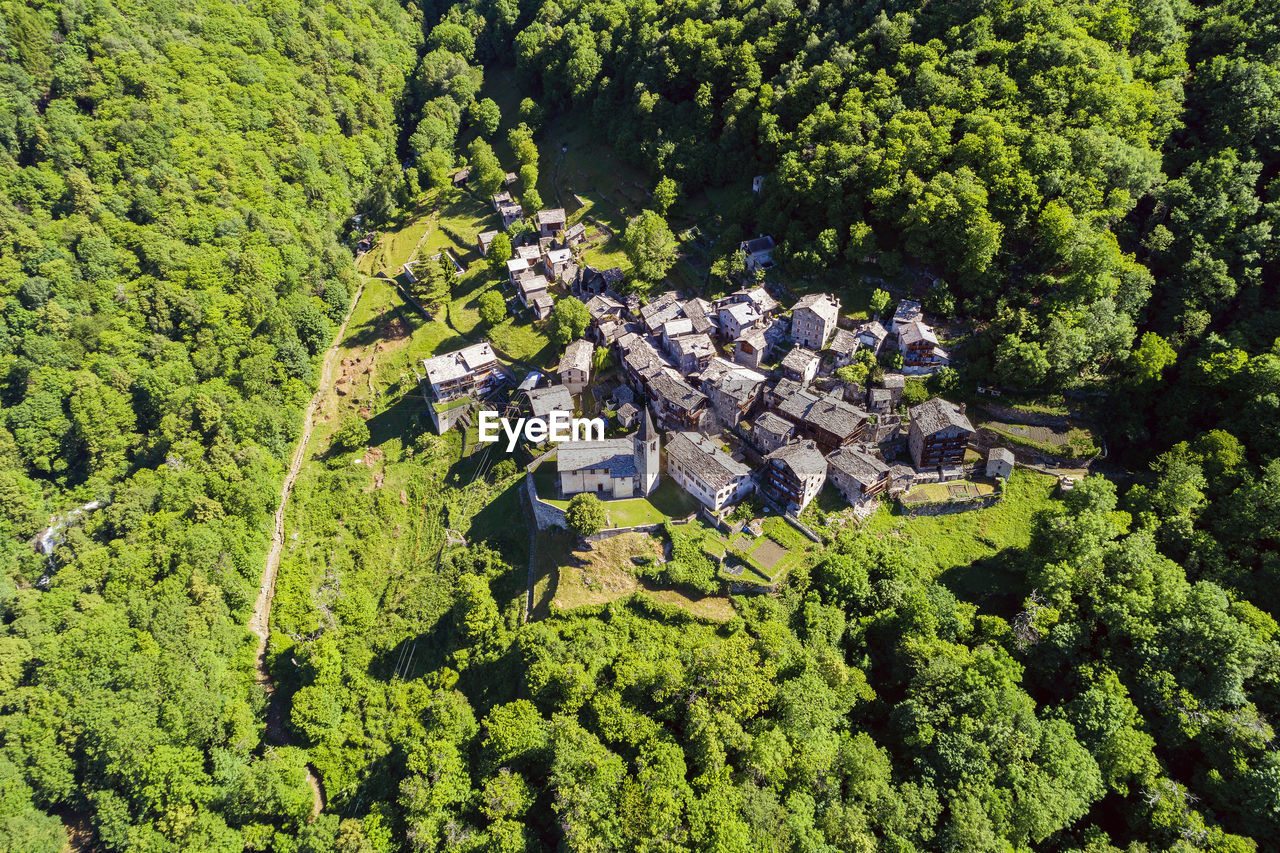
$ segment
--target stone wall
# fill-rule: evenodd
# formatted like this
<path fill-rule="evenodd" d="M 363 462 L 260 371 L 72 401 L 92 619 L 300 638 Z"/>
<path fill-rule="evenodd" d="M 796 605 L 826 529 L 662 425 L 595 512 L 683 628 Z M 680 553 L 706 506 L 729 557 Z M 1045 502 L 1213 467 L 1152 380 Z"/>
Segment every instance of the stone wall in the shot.
<path fill-rule="evenodd" d="M 909 518 L 924 516 L 937 516 L 981 509 L 993 506 L 1001 501 L 1002 496 L 999 492 L 974 499 L 931 504 L 918 505 L 908 508 L 904 507 L 904 514 Z"/>
<path fill-rule="evenodd" d="M 525 483 L 537 530 L 545 530 L 555 526 L 567 530 L 567 519 L 564 511 L 543 501 L 538 497 L 531 470 L 526 473 Z"/>

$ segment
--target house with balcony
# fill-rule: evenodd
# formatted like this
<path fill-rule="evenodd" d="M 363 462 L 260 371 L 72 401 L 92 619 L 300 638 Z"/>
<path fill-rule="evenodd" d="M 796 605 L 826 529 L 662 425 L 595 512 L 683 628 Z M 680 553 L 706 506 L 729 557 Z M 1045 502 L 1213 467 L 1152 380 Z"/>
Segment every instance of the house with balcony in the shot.
<path fill-rule="evenodd" d="M 817 496 L 826 480 L 827 472 L 827 463 L 814 442 L 808 440 L 792 441 L 765 456 L 761 479 L 761 491 L 777 505 L 798 516 L 813 498 Z"/>
<path fill-rule="evenodd" d="M 909 409 L 908 448 L 915 468 L 920 471 L 958 466 L 963 463 L 965 450 L 968 440 L 975 434 L 975 430 L 965 414 L 964 407 L 939 398 L 934 398 Z"/>

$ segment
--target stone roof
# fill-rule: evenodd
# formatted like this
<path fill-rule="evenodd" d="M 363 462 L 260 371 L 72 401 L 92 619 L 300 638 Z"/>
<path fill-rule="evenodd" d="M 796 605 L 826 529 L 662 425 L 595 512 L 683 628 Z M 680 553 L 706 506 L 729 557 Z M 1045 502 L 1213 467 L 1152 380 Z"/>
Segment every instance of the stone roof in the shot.
<path fill-rule="evenodd" d="M 784 436 L 791 434 L 793 427 L 792 423 L 774 412 L 768 411 L 757 418 L 754 427 L 755 431 L 764 431 L 771 435 Z"/>
<path fill-rule="evenodd" d="M 747 466 L 733 459 L 718 443 L 708 436 L 692 432 L 676 432 L 669 437 L 666 446 L 668 460 L 679 462 L 696 477 L 715 491 L 730 485 L 742 477 L 750 476 L 751 471 Z"/>
<path fill-rule="evenodd" d="M 563 373 L 569 370 L 578 370 L 589 372 L 594 347 L 590 342 L 579 338 L 568 345 L 558 367 L 558 372 Z"/>
<path fill-rule="evenodd" d="M 722 306 L 719 310 L 723 313 L 727 313 L 741 326 L 745 326 L 757 322 L 760 318 L 760 314 L 753 305 L 747 302 L 738 302 Z"/>
<path fill-rule="evenodd" d="M 677 357 L 692 356 L 699 359 L 705 356 L 715 355 L 715 348 L 709 336 L 705 334 L 690 334 L 672 340 L 672 347 Z"/>
<path fill-rule="evenodd" d="M 527 298 L 531 297 L 540 291 L 546 291 L 550 283 L 545 276 L 539 275 L 535 275 L 520 279 L 518 285 L 521 294 Z"/>
<path fill-rule="evenodd" d="M 921 304 L 915 301 L 904 299 L 898 303 L 893 316 L 893 322 L 895 326 L 923 319 L 923 314 Z"/>
<path fill-rule="evenodd" d="M 424 371 L 429 382 L 433 384 L 460 378 L 470 372 L 496 363 L 497 357 L 488 342 L 480 342 L 458 351 L 437 356 L 423 361 Z"/>
<path fill-rule="evenodd" d="M 916 320 L 899 327 L 900 339 L 907 344 L 923 341 L 936 347 L 937 339 L 931 327 L 924 323 Z"/>
<path fill-rule="evenodd" d="M 611 315 L 615 316 L 619 315 L 623 309 L 623 304 L 606 294 L 600 294 L 591 297 L 587 302 L 586 306 L 591 316 L 596 319 Z"/>
<path fill-rule="evenodd" d="M 480 232 L 478 239 L 480 243 L 488 245 L 496 238 L 500 232 L 496 230 Z"/>
<path fill-rule="evenodd" d="M 762 235 L 750 240 L 745 241 L 741 244 L 741 248 L 749 254 L 753 254 L 759 252 L 772 250 L 775 246 L 775 242 L 771 236 Z"/>
<path fill-rule="evenodd" d="M 546 252 L 546 261 L 551 264 L 564 263 L 572 260 L 573 255 L 571 249 L 552 249 Z"/>
<path fill-rule="evenodd" d="M 557 473 L 587 469 L 608 469 L 612 478 L 634 477 L 635 473 L 634 445 L 630 438 L 617 438 L 594 441 L 573 441 L 561 443 L 557 447 Z"/>
<path fill-rule="evenodd" d="M 803 374 L 811 363 L 817 360 L 818 356 L 813 352 L 803 347 L 796 347 L 784 357 L 781 365 L 784 369 L 794 371 Z"/>
<path fill-rule="evenodd" d="M 728 377 L 739 378 L 758 383 L 764 382 L 767 377 L 763 374 L 757 371 L 717 356 L 711 360 L 701 374 L 701 378 L 704 383 L 709 382 L 717 383 Z"/>
<path fill-rule="evenodd" d="M 680 336 L 692 334 L 694 330 L 692 323 L 689 319 L 683 317 L 679 317 L 668 320 L 662 324 L 662 333 L 668 338 L 676 338 Z"/>
<path fill-rule="evenodd" d="M 568 229 L 565 235 L 566 239 L 572 239 L 580 236 L 584 236 L 586 231 L 586 226 L 582 223 L 578 223 Z"/>
<path fill-rule="evenodd" d="M 661 372 L 650 380 L 650 390 L 655 397 L 663 400 L 670 405 L 687 412 L 694 411 L 709 402 L 707 396 L 695 389 L 682 379 L 676 378 L 665 372 Z"/>
<path fill-rule="evenodd" d="M 563 223 L 566 219 L 565 210 L 562 208 L 540 210 L 536 215 L 535 220 L 541 228 L 544 221 L 550 223 L 558 222 Z"/>
<path fill-rule="evenodd" d="M 859 338 L 866 337 L 870 338 L 876 341 L 882 341 L 888 336 L 888 332 L 880 322 L 876 320 L 872 320 L 862 323 L 857 327 L 856 332 Z"/>
<path fill-rule="evenodd" d="M 620 406 L 617 411 L 617 416 L 620 421 L 631 421 L 639 413 L 639 409 L 631 402 L 627 402 Z"/>
<path fill-rule="evenodd" d="M 842 439 L 852 436 L 867 419 L 866 412 L 833 397 L 820 397 L 803 389 L 796 391 L 783 391 L 783 379 L 774 391 L 779 397 L 778 411 L 795 422 L 810 424 Z"/>
<path fill-rule="evenodd" d="M 531 262 L 537 261 L 540 257 L 541 253 L 539 247 L 534 245 L 523 245 L 515 248 L 515 257 L 524 259 Z"/>
<path fill-rule="evenodd" d="M 571 394 L 565 386 L 561 385 L 529 390 L 524 392 L 531 414 L 536 417 L 548 418 L 553 411 L 561 411 L 572 413 L 574 409 Z"/>
<path fill-rule="evenodd" d="M 506 261 L 506 265 L 509 274 L 514 274 L 529 269 L 530 265 L 528 258 L 515 257 Z"/>
<path fill-rule="evenodd" d="M 1012 466 L 1015 462 L 1015 455 L 1010 449 L 1002 447 L 992 447 L 988 453 L 988 461 L 994 460 L 1006 462 Z"/>
<path fill-rule="evenodd" d="M 736 301 L 750 303 L 759 313 L 764 314 L 780 307 L 778 301 L 771 296 L 763 286 L 759 285 L 752 288 L 744 288 L 730 295 Z"/>
<path fill-rule="evenodd" d="M 765 457 L 769 462 L 779 461 L 799 479 L 805 479 L 812 476 L 825 475 L 827 468 L 827 463 L 811 439 L 791 442 L 776 449 Z"/>
<path fill-rule="evenodd" d="M 887 389 L 903 390 L 905 387 L 905 382 L 906 378 L 904 374 L 898 373 L 885 373 L 881 381 L 881 385 Z"/>
<path fill-rule="evenodd" d="M 859 346 L 859 340 L 857 334 L 845 329 L 837 329 L 832 339 L 828 345 L 828 349 L 833 352 L 842 355 L 851 355 L 855 353 Z"/>
<path fill-rule="evenodd" d="M 934 398 L 909 409 L 909 415 L 912 423 L 926 436 L 950 427 L 957 427 L 971 433 L 975 431 L 970 421 L 957 405 L 940 398 Z"/>
<path fill-rule="evenodd" d="M 841 447 L 826 457 L 830 469 L 838 470 L 860 483 L 866 485 L 874 484 L 889 472 L 889 466 L 876 457 L 851 447 Z"/>
<path fill-rule="evenodd" d="M 835 298 L 828 294 L 820 293 L 803 296 L 793 307 L 793 313 L 802 310 L 808 310 L 834 324 L 838 318 L 839 306 Z"/>

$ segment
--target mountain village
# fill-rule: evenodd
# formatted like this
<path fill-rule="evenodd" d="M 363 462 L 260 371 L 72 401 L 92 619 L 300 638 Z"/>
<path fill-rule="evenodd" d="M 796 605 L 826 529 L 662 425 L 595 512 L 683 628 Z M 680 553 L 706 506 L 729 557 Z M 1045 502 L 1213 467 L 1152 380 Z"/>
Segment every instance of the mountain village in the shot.
<path fill-rule="evenodd" d="M 579 413 L 605 419 L 609 435 L 601 440 L 530 446 L 531 468 L 554 467 L 555 477 L 530 475 L 532 499 L 548 512 L 535 513 L 539 528 L 563 524 L 563 513 L 552 506 L 585 492 L 608 502 L 647 498 L 667 479 L 696 501 L 707 521 L 723 524 L 734 508 L 753 495 L 798 525 L 800 515 L 829 481 L 858 518 L 867 516 L 882 499 L 947 505 L 949 511 L 996 500 L 1015 463 L 1011 451 L 997 447 L 980 454 L 971 444 L 976 432 L 962 405 L 937 397 L 909 407 L 902 403 L 907 380 L 950 366 L 951 356 L 917 301 L 902 299 L 890 317 L 858 320 L 842 316 L 840 299 L 828 293 L 809 293 L 785 306 L 781 290 L 767 283 L 775 241 L 765 235 L 740 244 L 746 270 L 744 287 L 713 301 L 666 291 L 646 301 L 622 291 L 621 269 L 598 269 L 581 262 L 582 225 L 567 228 L 563 208 L 534 213 L 532 230 L 506 263 L 509 309 L 545 319 L 557 297 L 583 301 L 591 318 L 583 336 L 567 345 L 555 371 L 531 371 L 521 378 L 485 341 L 423 361 L 422 389 L 431 423 L 438 432 L 474 423 L 478 410 L 499 408 L 515 417 L 546 418 L 553 412 Z M 525 215 L 504 191 L 491 200 L 507 226 Z M 863 384 L 840 379 L 840 369 L 858 362 L 877 367 Z M 483 256 L 499 232 L 480 233 L 477 248 Z"/>

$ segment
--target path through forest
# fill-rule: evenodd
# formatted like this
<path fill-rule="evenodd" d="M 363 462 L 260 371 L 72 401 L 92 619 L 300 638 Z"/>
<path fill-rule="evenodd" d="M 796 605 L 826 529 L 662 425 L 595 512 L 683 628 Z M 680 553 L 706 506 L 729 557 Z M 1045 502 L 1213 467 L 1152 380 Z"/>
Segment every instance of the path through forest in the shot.
<path fill-rule="evenodd" d="M 331 345 L 325 355 L 316 391 L 305 410 L 302 430 L 281 488 L 280 502 L 275 513 L 271 546 L 267 554 L 260 588 L 249 625 L 259 641 L 255 657 L 256 680 L 265 688 L 269 698 L 267 736 L 281 743 L 288 743 L 288 734 L 281 718 L 281 709 L 274 708 L 274 684 L 267 669 L 266 658 L 270 613 L 285 537 L 285 510 L 295 482 L 305 459 L 309 442 L 315 423 L 315 415 L 320 403 L 332 389 L 333 372 L 350 317 L 359 303 L 365 286 L 361 281 Z M 323 788 L 312 768 L 307 765 L 307 780 L 313 792 L 313 819 L 324 807 Z"/>

